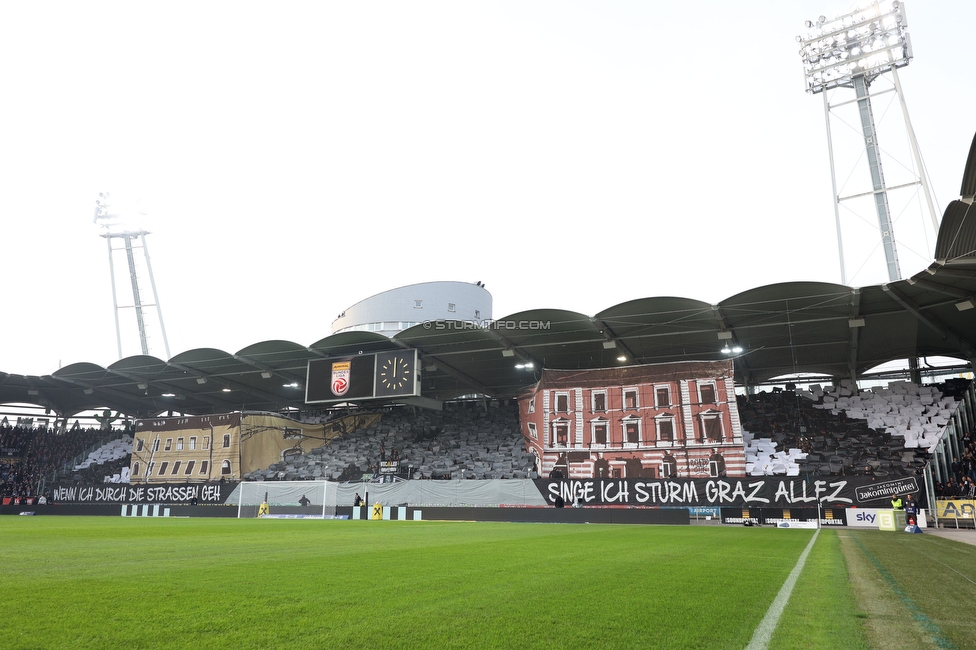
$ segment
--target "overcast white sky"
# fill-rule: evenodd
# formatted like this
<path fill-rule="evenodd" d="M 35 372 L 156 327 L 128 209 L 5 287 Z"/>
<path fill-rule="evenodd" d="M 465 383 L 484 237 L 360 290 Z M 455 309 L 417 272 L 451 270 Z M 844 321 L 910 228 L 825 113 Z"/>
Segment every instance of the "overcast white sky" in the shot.
<path fill-rule="evenodd" d="M 117 360 L 107 249 L 92 216 L 99 191 L 141 202 L 150 214 L 148 241 L 172 354 L 202 346 L 234 352 L 259 340 L 284 339 L 308 345 L 326 336 L 337 313 L 365 297 L 397 286 L 433 280 L 483 281 L 493 296 L 495 318 L 532 308 L 562 308 L 592 315 L 620 301 L 673 294 L 714 302 L 759 285 L 796 280 L 840 282 L 822 98 L 805 94 L 797 41 L 805 20 L 847 11 L 848 1 L 570 2 L 398 2 L 1 3 L 0 8 L 0 170 L 5 310 L 0 326 L 0 371 L 41 375 L 82 360 L 107 365 Z M 958 193 L 965 159 L 976 128 L 972 49 L 976 4 L 968 0 L 906 1 L 915 59 L 899 76 L 941 211 Z M 860 216 L 845 210 L 848 282 L 861 286 L 885 280 L 873 211 Z M 919 203 L 915 193 L 893 209 L 905 277 L 929 265 L 934 236 L 908 208 Z M 875 99 L 881 146 L 894 153 L 904 146 L 904 123 L 892 92 Z M 868 182 L 866 163 L 843 143 L 855 130 L 839 122 L 834 131 L 840 150 L 852 152 L 837 170 L 847 192 Z M 885 169 L 891 185 L 912 161 L 903 155 Z M 149 341 L 153 355 L 166 357 L 158 333 Z M 130 310 L 122 326 L 135 330 Z"/>

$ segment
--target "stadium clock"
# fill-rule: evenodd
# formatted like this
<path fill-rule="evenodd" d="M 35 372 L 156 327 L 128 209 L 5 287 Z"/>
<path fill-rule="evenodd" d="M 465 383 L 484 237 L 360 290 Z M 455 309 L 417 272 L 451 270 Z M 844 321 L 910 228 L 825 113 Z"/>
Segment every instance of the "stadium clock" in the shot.
<path fill-rule="evenodd" d="M 413 365 L 409 356 L 399 353 L 377 355 L 377 378 L 375 395 L 379 396 L 398 395 L 402 394 L 412 395 L 414 391 Z"/>

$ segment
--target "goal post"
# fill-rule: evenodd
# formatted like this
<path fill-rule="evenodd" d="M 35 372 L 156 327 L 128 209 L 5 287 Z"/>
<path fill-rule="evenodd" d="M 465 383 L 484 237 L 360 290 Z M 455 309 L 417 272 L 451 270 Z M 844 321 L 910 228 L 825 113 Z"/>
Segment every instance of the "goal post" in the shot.
<path fill-rule="evenodd" d="M 335 515 L 337 490 L 337 483 L 322 481 L 259 481 L 257 482 L 241 482 L 237 489 L 238 518 L 270 517 L 275 518 L 322 518 Z"/>

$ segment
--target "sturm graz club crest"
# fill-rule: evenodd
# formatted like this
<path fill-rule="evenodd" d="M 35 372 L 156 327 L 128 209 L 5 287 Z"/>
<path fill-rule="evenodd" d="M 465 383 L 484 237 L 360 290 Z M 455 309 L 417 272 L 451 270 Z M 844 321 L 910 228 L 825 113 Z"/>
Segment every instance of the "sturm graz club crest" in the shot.
<path fill-rule="evenodd" d="M 347 361 L 332 363 L 332 374 L 331 387 L 332 391 L 335 396 L 343 396 L 349 389 L 351 362 Z"/>

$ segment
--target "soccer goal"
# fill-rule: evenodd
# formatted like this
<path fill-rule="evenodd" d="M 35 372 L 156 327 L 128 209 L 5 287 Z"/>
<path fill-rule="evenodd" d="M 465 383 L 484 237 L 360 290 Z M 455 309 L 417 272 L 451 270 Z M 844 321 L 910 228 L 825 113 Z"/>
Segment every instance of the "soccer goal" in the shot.
<path fill-rule="evenodd" d="M 238 487 L 238 518 L 254 518 L 258 517 L 281 518 L 322 518 L 335 515 L 336 509 L 337 483 L 323 481 L 269 481 L 265 482 L 241 482 Z"/>

